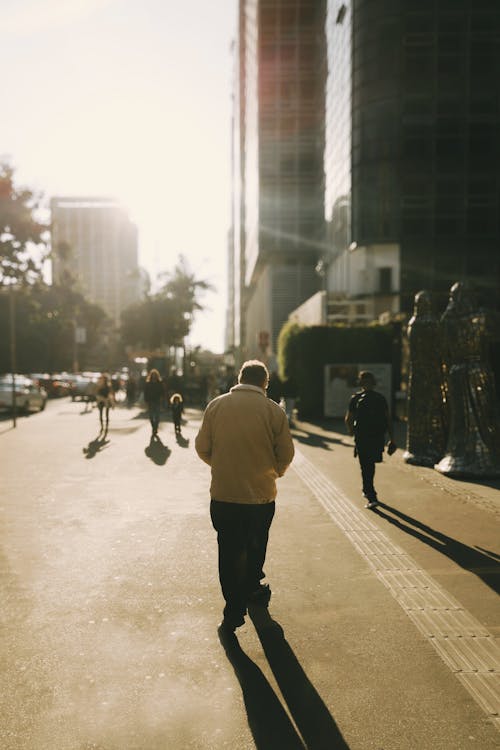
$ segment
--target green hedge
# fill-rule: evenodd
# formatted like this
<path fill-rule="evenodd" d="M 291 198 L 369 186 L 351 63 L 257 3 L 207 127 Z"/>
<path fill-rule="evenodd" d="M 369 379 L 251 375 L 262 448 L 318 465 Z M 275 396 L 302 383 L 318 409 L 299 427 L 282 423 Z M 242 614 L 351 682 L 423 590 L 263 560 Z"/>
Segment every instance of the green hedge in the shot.
<path fill-rule="evenodd" d="M 395 341 L 395 331 L 392 325 L 347 326 L 343 325 L 321 326 L 304 326 L 289 321 L 283 326 L 278 339 L 278 354 L 279 376 L 284 381 L 286 395 L 297 396 L 300 417 L 323 417 L 324 379 L 324 365 L 332 363 L 352 363 L 361 362 L 384 363 L 394 363 Z"/>

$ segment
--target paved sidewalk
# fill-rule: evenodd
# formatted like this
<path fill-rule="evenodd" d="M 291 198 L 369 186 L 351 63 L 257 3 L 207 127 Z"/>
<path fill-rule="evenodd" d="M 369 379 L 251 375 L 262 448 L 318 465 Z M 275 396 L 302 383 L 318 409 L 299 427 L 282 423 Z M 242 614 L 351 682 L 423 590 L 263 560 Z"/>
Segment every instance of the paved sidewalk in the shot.
<path fill-rule="evenodd" d="M 361 493 L 358 461 L 353 458 L 352 439 L 346 433 L 343 422 L 331 420 L 320 424 L 297 422 L 294 434 L 299 450 L 294 464 L 296 472 L 311 486 L 316 497 L 391 594 L 419 631 L 482 709 L 488 721 L 500 728 L 500 650 L 496 636 L 500 635 L 500 610 L 498 596 L 500 584 L 500 481 L 460 482 L 444 477 L 435 471 L 404 464 L 401 449 L 392 457 L 384 456 L 384 464 L 377 466 L 376 485 L 383 504 L 374 511 L 365 510 Z M 398 444 L 404 445 L 403 431 L 396 426 Z"/>
<path fill-rule="evenodd" d="M 149 423 L 140 409 L 115 409 L 106 441 L 96 441 L 97 414 L 63 400 L 0 434 L 2 489 L 0 539 L 3 564 L 0 575 L 4 605 L 0 645 L 4 663 L 0 680 L 0 745 L 3 750 L 394 750 L 496 750 L 500 743 L 492 705 L 499 670 L 493 663 L 500 622 L 498 602 L 498 491 L 495 487 L 452 482 L 429 470 L 404 465 L 400 451 L 377 468 L 376 484 L 385 503 L 377 512 L 363 509 L 358 466 L 341 423 L 299 423 L 294 431 L 298 455 L 279 485 L 276 516 L 272 525 L 266 571 L 273 593 L 268 611 L 255 608 L 233 641 L 221 643 L 216 632 L 223 604 L 217 579 L 217 546 L 209 515 L 209 468 L 196 457 L 193 444 L 202 413 L 188 409 L 182 439 L 176 440 L 171 422 L 160 424 L 160 441 L 151 443 Z"/>

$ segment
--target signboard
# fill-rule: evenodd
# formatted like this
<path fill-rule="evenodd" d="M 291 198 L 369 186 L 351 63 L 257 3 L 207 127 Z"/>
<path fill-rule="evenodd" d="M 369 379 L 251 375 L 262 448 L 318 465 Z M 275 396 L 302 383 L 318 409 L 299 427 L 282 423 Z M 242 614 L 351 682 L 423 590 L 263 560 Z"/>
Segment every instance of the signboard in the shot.
<path fill-rule="evenodd" d="M 86 342 L 86 328 L 78 326 L 75 329 L 75 343 L 80 344 L 85 344 Z"/>
<path fill-rule="evenodd" d="M 328 417 L 344 417 L 351 396 L 359 390 L 358 377 L 360 371 L 367 370 L 372 371 L 377 381 L 376 390 L 385 396 L 390 410 L 391 406 L 391 377 L 392 365 L 385 363 L 346 363 L 342 364 L 327 364 L 324 368 L 324 415 Z"/>

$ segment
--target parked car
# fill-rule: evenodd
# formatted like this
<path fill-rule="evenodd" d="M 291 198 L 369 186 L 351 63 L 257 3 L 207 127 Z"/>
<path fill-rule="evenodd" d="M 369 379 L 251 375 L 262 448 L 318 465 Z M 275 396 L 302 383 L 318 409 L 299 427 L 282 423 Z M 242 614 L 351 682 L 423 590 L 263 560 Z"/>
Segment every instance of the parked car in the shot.
<path fill-rule="evenodd" d="M 47 399 L 47 393 L 43 387 L 39 385 L 36 381 L 23 375 L 16 375 L 15 374 L 15 381 L 16 407 L 20 412 L 29 413 L 33 411 L 42 411 L 45 407 Z M 13 407 L 12 386 L 12 375 L 4 375 L 0 377 L 0 411 L 12 411 Z"/>
<path fill-rule="evenodd" d="M 95 401 L 97 386 L 97 378 L 95 375 L 78 374 L 69 376 L 70 380 L 70 393 L 72 401 L 78 400 L 85 401 Z"/>
<path fill-rule="evenodd" d="M 71 386 L 68 373 L 58 373 L 54 374 L 42 373 L 32 373 L 29 377 L 38 382 L 47 392 L 48 398 L 56 398 L 70 395 Z"/>
<path fill-rule="evenodd" d="M 56 397 L 56 398 L 70 395 L 71 385 L 69 380 L 68 373 L 55 373 L 50 376 L 47 386 L 43 386 L 46 388 L 49 397 Z"/>

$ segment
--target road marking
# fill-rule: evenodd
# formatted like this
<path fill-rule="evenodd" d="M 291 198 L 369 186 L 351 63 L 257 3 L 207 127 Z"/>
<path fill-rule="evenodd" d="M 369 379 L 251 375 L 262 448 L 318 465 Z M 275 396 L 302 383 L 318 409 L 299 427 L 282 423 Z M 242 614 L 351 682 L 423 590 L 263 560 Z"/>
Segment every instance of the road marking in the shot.
<path fill-rule="evenodd" d="M 296 448 L 295 457 L 292 465 L 298 475 L 311 490 L 335 523 L 339 527 L 421 632 L 432 645 L 442 659 L 500 731 L 500 647 L 493 635 L 476 620 L 468 611 L 417 564 L 404 550 L 394 543 L 369 518 L 369 513 L 358 508 Z"/>

